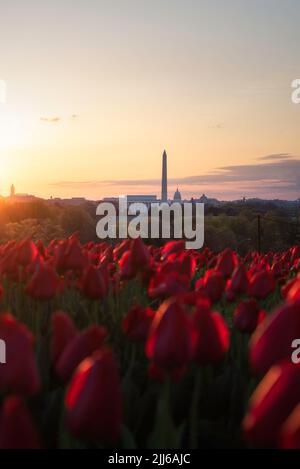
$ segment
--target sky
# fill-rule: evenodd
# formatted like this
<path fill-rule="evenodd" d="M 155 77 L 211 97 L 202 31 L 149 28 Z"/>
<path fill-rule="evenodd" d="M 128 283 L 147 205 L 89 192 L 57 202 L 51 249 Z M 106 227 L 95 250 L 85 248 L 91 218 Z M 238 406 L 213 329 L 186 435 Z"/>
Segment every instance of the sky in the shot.
<path fill-rule="evenodd" d="M 0 194 L 7 195 L 11 184 L 15 184 L 17 192 L 28 193 L 44 197 L 66 197 L 81 196 L 92 199 L 121 194 L 160 193 L 161 158 L 164 148 L 168 154 L 169 197 L 178 188 L 186 198 L 203 194 L 221 199 L 253 197 L 297 199 L 300 195 L 300 105 L 293 104 L 291 98 L 293 79 L 300 78 L 299 39 L 300 1 L 295 0 L 146 0 L 0 0 L 0 78 L 6 85 L 6 101 L 0 105 Z"/>

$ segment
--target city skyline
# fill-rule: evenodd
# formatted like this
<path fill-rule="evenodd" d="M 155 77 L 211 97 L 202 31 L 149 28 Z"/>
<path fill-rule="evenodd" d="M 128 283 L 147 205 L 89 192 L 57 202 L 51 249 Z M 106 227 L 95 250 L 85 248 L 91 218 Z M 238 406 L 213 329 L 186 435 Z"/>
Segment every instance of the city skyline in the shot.
<path fill-rule="evenodd" d="M 130 193 L 161 194 L 161 151 L 165 147 L 169 156 L 169 194 L 173 195 L 178 185 L 184 199 L 205 194 L 224 200 L 255 196 L 294 200 L 300 196 L 300 143 L 298 137 L 300 118 L 300 106 L 291 102 L 291 82 L 300 76 L 298 53 L 300 4 L 295 0 L 288 0 L 283 4 L 278 0 L 257 1 L 229 0 L 226 4 L 215 1 L 156 1 L 116 0 L 109 2 L 91 0 L 88 7 L 83 1 L 41 2 L 34 0 L 14 0 L 1 4 L 0 11 L 3 22 L 0 33 L 0 77 L 7 85 L 7 102 L 0 104 L 0 194 L 7 195 L 12 182 L 22 192 L 35 194 L 44 198 L 82 196 L 92 200 L 107 196 Z"/>

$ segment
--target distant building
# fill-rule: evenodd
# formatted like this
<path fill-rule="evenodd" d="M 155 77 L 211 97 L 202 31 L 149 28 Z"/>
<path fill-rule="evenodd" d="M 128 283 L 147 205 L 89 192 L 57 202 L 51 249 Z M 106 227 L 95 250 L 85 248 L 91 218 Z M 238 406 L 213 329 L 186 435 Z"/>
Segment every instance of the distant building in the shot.
<path fill-rule="evenodd" d="M 66 199 L 64 199 L 57 197 L 53 197 L 51 196 L 49 200 L 47 201 L 53 204 L 66 205 L 79 206 L 87 202 L 87 199 L 83 197 L 74 197 Z"/>
<path fill-rule="evenodd" d="M 178 187 L 176 191 L 174 194 L 174 201 L 177 202 L 181 202 L 182 198 L 181 199 L 181 194 L 178 189 Z"/>
<path fill-rule="evenodd" d="M 157 201 L 157 196 L 155 195 L 127 195 L 127 202 L 129 205 L 133 203 L 137 203 L 139 202 L 149 205 L 152 203 L 158 202 Z"/>
<path fill-rule="evenodd" d="M 32 201 L 42 200 L 42 199 L 33 195 L 29 194 L 21 193 L 16 193 L 18 194 L 10 195 L 11 196 L 6 199 L 10 202 L 13 203 L 17 202 L 22 203 L 34 202 Z"/>
<path fill-rule="evenodd" d="M 205 194 L 201 194 L 203 195 L 198 199 L 193 199 L 193 202 L 198 203 L 203 203 L 207 205 L 215 206 L 219 206 L 223 204 L 215 198 L 208 198 Z"/>
<path fill-rule="evenodd" d="M 120 199 L 124 198 L 124 200 L 126 196 L 127 200 L 127 207 L 134 203 L 142 203 L 149 207 L 151 206 L 151 203 L 155 203 L 158 202 L 157 197 L 156 195 L 140 194 L 142 195 L 127 195 L 123 197 L 121 195 Z M 117 206 L 118 206 L 119 202 L 119 198 L 115 197 L 106 197 L 101 201 L 104 202 L 111 203 Z"/>
<path fill-rule="evenodd" d="M 86 198 L 82 197 L 73 197 L 69 199 L 67 199 L 70 204 L 73 205 L 80 205 L 86 202 Z"/>
<path fill-rule="evenodd" d="M 10 193 L 9 197 L 5 198 L 10 202 L 30 202 L 36 200 L 41 200 L 41 199 L 33 195 L 24 193 L 16 193 L 14 184 L 12 184 L 10 189 Z"/>
<path fill-rule="evenodd" d="M 203 203 L 207 203 L 209 199 L 207 197 L 205 194 L 201 194 L 203 195 L 199 198 L 198 202 Z"/>

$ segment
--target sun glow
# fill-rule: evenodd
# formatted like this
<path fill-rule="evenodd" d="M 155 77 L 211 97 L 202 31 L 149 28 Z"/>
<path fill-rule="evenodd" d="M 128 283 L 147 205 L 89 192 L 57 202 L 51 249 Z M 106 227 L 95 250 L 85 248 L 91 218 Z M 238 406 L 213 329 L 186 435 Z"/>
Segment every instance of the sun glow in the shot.
<path fill-rule="evenodd" d="M 26 134 L 23 119 L 14 115 L 4 114 L 0 114 L 0 150 L 19 147 L 24 145 L 26 142 Z"/>

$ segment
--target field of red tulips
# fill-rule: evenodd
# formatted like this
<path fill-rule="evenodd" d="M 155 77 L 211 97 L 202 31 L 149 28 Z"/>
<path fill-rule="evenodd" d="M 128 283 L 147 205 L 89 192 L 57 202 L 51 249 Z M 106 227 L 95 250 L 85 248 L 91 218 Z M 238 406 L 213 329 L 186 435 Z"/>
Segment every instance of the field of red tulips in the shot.
<path fill-rule="evenodd" d="M 250 251 L 244 258 L 229 249 L 217 255 L 205 248 L 200 251 L 185 250 L 183 241 L 170 241 L 162 247 L 146 246 L 140 239 L 126 240 L 116 245 L 105 243 L 81 245 L 75 235 L 65 240 L 53 240 L 48 246 L 28 240 L 17 242 L 12 241 L 0 246 L 0 337 L 6 361 L 0 364 L 0 448 L 254 448 L 259 447 L 300 448 L 300 366 L 292 362 L 292 342 L 300 336 L 300 247 L 293 247 L 286 252 L 261 254 Z"/>

